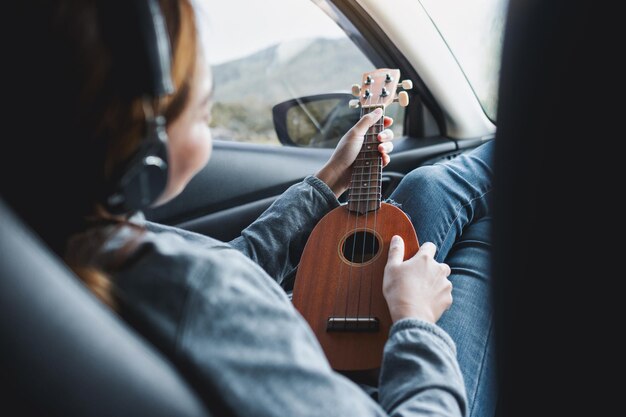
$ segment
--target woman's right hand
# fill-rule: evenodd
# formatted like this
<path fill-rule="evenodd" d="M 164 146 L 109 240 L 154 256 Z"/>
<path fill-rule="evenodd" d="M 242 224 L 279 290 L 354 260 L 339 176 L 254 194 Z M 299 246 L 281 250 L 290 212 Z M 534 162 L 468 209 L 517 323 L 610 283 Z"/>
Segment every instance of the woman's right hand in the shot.
<path fill-rule="evenodd" d="M 434 258 L 436 247 L 432 242 L 424 243 L 413 258 L 404 261 L 404 241 L 398 236 L 394 236 L 391 241 L 388 258 L 384 273 L 383 288 L 383 293 L 388 304 L 393 322 L 406 318 L 416 318 L 435 323 L 452 304 L 452 284 L 447 278 L 450 274 L 450 268 L 447 264 L 437 262 Z"/>

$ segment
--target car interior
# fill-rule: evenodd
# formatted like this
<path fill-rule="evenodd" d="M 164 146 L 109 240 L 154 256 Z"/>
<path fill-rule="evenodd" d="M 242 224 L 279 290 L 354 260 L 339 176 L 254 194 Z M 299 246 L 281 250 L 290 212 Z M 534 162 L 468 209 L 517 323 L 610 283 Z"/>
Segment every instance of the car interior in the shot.
<path fill-rule="evenodd" d="M 97 300 L 20 219 L 8 204 L 0 201 L 0 329 L 2 333 L 0 374 L 6 410 L 16 410 L 10 415 L 87 416 L 198 416 L 223 415 L 218 398 L 202 398 L 195 392 L 193 382 L 186 377 L 184 369 L 177 369 L 160 352 Z M 575 66 L 577 57 L 567 54 L 555 56 L 553 49 L 535 47 L 558 32 L 560 39 L 576 33 L 578 27 L 574 24 L 586 10 L 573 7 L 564 15 L 554 3 L 511 0 L 507 17 L 496 137 L 499 168 L 497 182 L 504 185 L 496 201 L 496 244 L 494 273 L 498 276 L 507 275 L 504 263 L 520 261 L 519 249 L 523 239 L 512 245 L 507 240 L 525 233 L 509 225 L 513 223 L 515 191 L 504 187 L 512 182 L 523 191 L 543 184 L 528 165 L 519 162 L 519 155 L 532 155 L 527 148 L 534 145 L 524 137 L 548 129 L 546 120 L 538 115 L 522 117 L 526 105 L 546 101 L 559 106 L 562 117 L 574 106 L 567 84 L 555 84 L 548 88 L 536 88 L 552 81 L 551 72 Z M 226 241 L 234 238 L 266 209 L 279 194 L 320 167 L 333 151 L 327 148 L 311 149 L 283 146 L 268 151 L 259 145 L 219 142 L 215 146 L 213 159 L 178 198 L 164 206 L 145 212 L 149 220 L 175 225 Z M 449 140 L 444 130 L 441 135 L 423 139 L 405 137 L 398 142 L 391 164 L 384 172 L 384 196 L 389 196 L 404 174 L 418 166 L 451 158 L 482 143 L 483 138 L 461 141 Z M 514 370 L 502 365 L 500 382 L 505 394 L 498 406 L 498 415 L 513 415 L 515 393 L 506 388 L 512 377 L 502 370 Z M 514 315 L 510 301 L 514 296 L 511 286 L 496 286 L 496 311 Z M 507 349 L 516 336 L 507 331 L 507 323 L 500 321 L 500 349 Z M 541 71 L 529 73 L 525 64 L 529 61 L 542 63 Z M 400 58 L 390 55 L 384 64 L 401 66 Z M 429 146 L 414 147 L 410 144 L 417 139 Z M 522 278 L 514 273 L 506 279 Z"/>

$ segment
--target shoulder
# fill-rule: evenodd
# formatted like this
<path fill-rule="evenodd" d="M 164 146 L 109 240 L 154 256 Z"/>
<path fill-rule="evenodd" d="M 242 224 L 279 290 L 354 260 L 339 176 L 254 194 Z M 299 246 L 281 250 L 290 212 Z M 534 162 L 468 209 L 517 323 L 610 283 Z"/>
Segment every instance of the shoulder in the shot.
<path fill-rule="evenodd" d="M 222 244 L 210 247 L 188 239 L 180 234 L 167 230 L 157 232 L 145 230 L 130 262 L 117 274 L 116 283 L 128 291 L 133 290 L 143 297 L 144 291 L 154 292 L 157 297 L 185 299 L 185 302 L 199 294 L 221 304 L 244 299 L 283 301 L 288 301 L 286 294 L 270 276 L 259 266 L 239 251 L 226 244 Z"/>
<path fill-rule="evenodd" d="M 144 280 L 153 285 L 158 282 L 170 282 L 186 286 L 199 287 L 209 285 L 219 285 L 226 275 L 231 276 L 255 276 L 264 274 L 263 270 L 238 251 L 226 244 L 207 245 L 202 243 L 197 239 L 189 239 L 183 234 L 167 229 L 163 229 L 159 231 L 148 230 L 144 231 L 134 249 L 133 256 L 129 258 L 128 263 L 119 271 L 121 275 L 127 276 L 135 280 Z"/>
<path fill-rule="evenodd" d="M 209 249 L 186 239 L 178 234 L 165 231 L 158 233 L 146 230 L 142 234 L 132 256 L 124 266 L 111 274 L 122 309 L 121 314 L 151 339 L 166 346 L 181 339 L 184 328 L 191 326 L 205 327 L 211 319 L 235 314 L 239 310 L 270 303 L 282 309 L 289 309 L 289 301 L 282 289 L 259 267 L 242 254 L 226 245 Z"/>

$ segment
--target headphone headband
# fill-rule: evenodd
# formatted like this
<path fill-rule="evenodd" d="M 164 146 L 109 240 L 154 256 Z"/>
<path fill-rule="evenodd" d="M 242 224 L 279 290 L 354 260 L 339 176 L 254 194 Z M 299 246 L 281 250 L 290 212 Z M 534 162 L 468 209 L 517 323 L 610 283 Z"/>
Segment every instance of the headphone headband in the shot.
<path fill-rule="evenodd" d="M 163 16 L 157 0 L 134 0 L 137 10 L 141 32 L 147 55 L 148 67 L 151 71 L 150 78 L 148 86 L 150 90 L 146 92 L 153 98 L 159 97 L 172 93 L 174 89 L 171 77 L 171 55 L 170 44 Z"/>

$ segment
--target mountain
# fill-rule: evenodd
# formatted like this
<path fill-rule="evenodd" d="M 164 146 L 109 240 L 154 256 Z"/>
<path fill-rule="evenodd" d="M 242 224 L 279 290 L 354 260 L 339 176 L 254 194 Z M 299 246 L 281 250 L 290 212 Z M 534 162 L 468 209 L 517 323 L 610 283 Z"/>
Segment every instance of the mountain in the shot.
<path fill-rule="evenodd" d="M 340 91 L 349 93 L 352 84 L 361 82 L 363 72 L 370 71 L 374 67 L 349 39 L 332 39 L 318 38 L 299 40 L 272 46 L 240 59 L 213 66 L 214 94 L 211 128 L 216 139 L 279 144 L 273 125 L 272 109 L 274 105 L 286 100 L 302 96 Z"/>
<path fill-rule="evenodd" d="M 332 39 L 317 38 L 299 40 L 272 46 L 246 57 L 221 64 L 213 67 L 215 86 L 215 101 L 224 103 L 241 102 L 249 99 L 258 102 L 272 105 L 290 98 L 306 95 L 340 91 L 349 92 L 352 84 L 360 82 L 363 72 L 371 70 L 373 66 L 348 38 Z"/>

